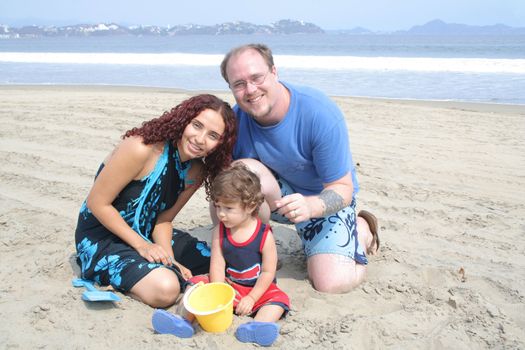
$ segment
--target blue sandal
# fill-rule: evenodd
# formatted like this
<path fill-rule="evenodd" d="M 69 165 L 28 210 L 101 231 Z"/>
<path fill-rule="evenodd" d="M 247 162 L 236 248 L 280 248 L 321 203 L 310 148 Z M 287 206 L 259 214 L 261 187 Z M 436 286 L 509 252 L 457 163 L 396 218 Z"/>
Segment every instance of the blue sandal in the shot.
<path fill-rule="evenodd" d="M 253 321 L 241 325 L 236 329 L 235 335 L 238 340 L 242 342 L 246 342 L 255 343 L 262 346 L 270 346 L 277 338 L 279 334 L 279 327 L 276 323 L 270 322 L 261 322 Z"/>
<path fill-rule="evenodd" d="M 192 337 L 194 333 L 194 329 L 189 321 L 185 319 L 178 315 L 172 314 L 166 311 L 161 309 L 157 309 L 153 314 L 152 319 L 152 325 L 156 333 L 163 334 L 171 334 L 176 336 L 180 338 L 188 338 Z"/>

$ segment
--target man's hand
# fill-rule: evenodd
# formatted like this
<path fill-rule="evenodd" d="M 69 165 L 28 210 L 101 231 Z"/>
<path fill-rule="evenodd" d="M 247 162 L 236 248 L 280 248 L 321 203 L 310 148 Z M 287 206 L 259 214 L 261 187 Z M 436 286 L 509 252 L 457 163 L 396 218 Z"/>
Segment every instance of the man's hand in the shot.
<path fill-rule="evenodd" d="M 275 202 L 276 207 L 280 210 L 277 211 L 282 215 L 288 218 L 291 222 L 296 223 L 309 220 L 312 216 L 311 204 L 310 198 L 298 193 L 295 193 L 290 195 L 285 196 Z"/>

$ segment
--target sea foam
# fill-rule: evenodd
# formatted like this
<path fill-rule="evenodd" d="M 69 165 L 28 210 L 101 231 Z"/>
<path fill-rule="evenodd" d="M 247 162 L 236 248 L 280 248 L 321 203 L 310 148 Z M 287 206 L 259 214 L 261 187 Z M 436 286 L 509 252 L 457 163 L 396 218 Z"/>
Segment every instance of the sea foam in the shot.
<path fill-rule="evenodd" d="M 347 56 L 275 55 L 275 62 L 278 68 L 359 71 L 363 70 L 376 71 L 406 71 L 429 72 L 480 73 L 502 73 L 525 74 L 525 59 L 481 58 L 437 58 L 415 57 L 369 57 Z M 0 62 L 58 64 L 89 64 L 169 66 L 174 65 L 197 66 L 219 66 L 224 55 L 208 54 L 166 53 L 66 53 L 36 52 L 0 52 Z"/>

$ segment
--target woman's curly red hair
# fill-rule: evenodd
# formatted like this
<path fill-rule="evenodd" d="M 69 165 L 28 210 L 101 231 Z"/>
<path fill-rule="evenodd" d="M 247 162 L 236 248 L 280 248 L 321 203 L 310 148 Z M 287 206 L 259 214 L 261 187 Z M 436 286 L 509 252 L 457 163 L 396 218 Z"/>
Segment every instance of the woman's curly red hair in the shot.
<path fill-rule="evenodd" d="M 209 109 L 216 111 L 222 116 L 225 126 L 224 131 L 219 144 L 214 150 L 203 159 L 204 167 L 203 176 L 206 193 L 209 197 L 210 191 L 210 183 L 220 171 L 230 165 L 232 158 L 233 147 L 235 143 L 237 134 L 237 122 L 233 111 L 230 105 L 226 102 L 211 94 L 202 94 L 190 98 L 184 101 L 169 111 L 164 112 L 162 116 L 143 123 L 141 127 L 135 127 L 125 133 L 121 138 L 126 138 L 132 136 L 141 136 L 144 144 L 151 144 L 170 140 L 176 148 L 180 139 L 187 125 L 198 115 L 204 110 Z"/>

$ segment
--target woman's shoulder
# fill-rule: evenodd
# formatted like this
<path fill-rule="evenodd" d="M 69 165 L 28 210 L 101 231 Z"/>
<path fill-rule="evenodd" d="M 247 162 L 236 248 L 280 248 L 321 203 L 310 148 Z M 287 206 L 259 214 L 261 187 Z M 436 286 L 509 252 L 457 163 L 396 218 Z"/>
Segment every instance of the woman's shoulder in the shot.
<path fill-rule="evenodd" d="M 140 177 L 149 172 L 154 166 L 155 161 L 158 157 L 159 152 L 162 153 L 163 148 L 163 144 L 155 144 L 147 145 L 142 142 L 142 137 L 138 136 L 132 136 L 123 139 L 114 149 L 112 153 L 105 159 L 104 164 L 108 164 L 110 162 L 123 162 L 128 164 L 128 165 L 141 170 L 139 170 Z"/>
<path fill-rule="evenodd" d="M 145 144 L 141 136 L 131 136 L 122 140 L 119 145 L 118 144 L 116 148 L 137 158 L 147 159 L 153 155 L 158 153 L 162 153 L 164 145 L 163 143 Z"/>

